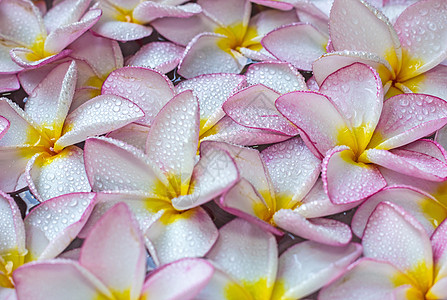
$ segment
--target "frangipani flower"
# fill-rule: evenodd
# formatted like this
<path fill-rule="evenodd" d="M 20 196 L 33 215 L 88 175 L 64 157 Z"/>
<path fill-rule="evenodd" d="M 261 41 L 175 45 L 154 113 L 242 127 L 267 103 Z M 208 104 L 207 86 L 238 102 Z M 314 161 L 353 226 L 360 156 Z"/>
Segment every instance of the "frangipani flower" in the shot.
<path fill-rule="evenodd" d="M 5 98 L 0 99 L 0 115 L 9 121 L 9 128 L 0 141 L 0 186 L 7 191 L 15 191 L 18 177 L 26 170 L 26 180 L 35 196 L 41 201 L 63 194 L 79 191 L 91 191 L 85 172 L 82 150 L 73 144 L 84 141 L 87 137 L 106 133 L 143 117 L 143 112 L 133 103 L 121 97 L 109 95 L 105 95 L 94 98 L 67 115 L 72 99 L 76 82 L 76 64 L 72 62 L 59 65 L 51 71 L 45 79 L 36 88 L 25 105 L 25 111 L 19 108 L 16 104 Z"/>
<path fill-rule="evenodd" d="M 434 181 L 444 181 L 447 175 L 447 165 L 434 157 L 398 148 L 432 133 L 447 123 L 447 102 L 434 96 L 419 94 L 403 94 L 395 96 L 383 102 L 382 85 L 376 72 L 368 66 L 357 63 L 341 69 L 329 76 L 320 87 L 320 92 L 293 92 L 279 97 L 276 102 L 277 109 L 303 132 L 309 147 L 313 147 L 323 160 L 322 169 L 322 178 L 329 197 L 333 203 L 338 204 L 355 202 L 370 196 L 385 187 L 386 183 L 376 166 L 380 165 L 407 175 L 423 178 Z"/>
<path fill-rule="evenodd" d="M 15 282 L 12 277 L 16 269 L 23 265 L 33 261 L 54 258 L 64 250 L 78 234 L 92 211 L 95 201 L 95 193 L 73 193 L 51 199 L 35 207 L 26 217 L 23 222 L 19 208 L 11 197 L 0 191 L 0 294 L 3 299 L 15 299 Z"/>
<path fill-rule="evenodd" d="M 99 35 L 112 39 L 120 41 L 128 41 L 140 39 L 149 36 L 152 32 L 152 28 L 144 25 L 158 18 L 167 17 L 180 17 L 185 18 L 201 12 L 200 6 L 194 3 L 188 3 L 181 6 L 188 0 L 166 0 L 156 1 L 146 0 L 142 1 L 138 0 L 96 0 L 97 6 L 102 9 L 103 13 L 102 17 L 92 30 Z"/>
<path fill-rule="evenodd" d="M 51 9 L 43 16 L 40 10 L 30 0 L 2 0 L 0 3 L 0 33 L 1 37 L 0 41 L 0 74 L 14 74 L 26 68 L 34 68 L 56 60 L 67 55 L 70 51 L 64 49 L 91 27 L 98 21 L 101 15 L 101 10 L 97 9 L 91 9 L 87 10 L 90 4 L 90 0 L 83 0 L 75 1 L 69 0 L 61 1 Z"/>
<path fill-rule="evenodd" d="M 17 295 L 21 299 L 49 300 L 54 299 L 112 300 L 165 299 L 192 299 L 205 286 L 212 276 L 213 268 L 207 261 L 200 259 L 185 259 L 166 265 L 150 274 L 145 281 L 146 259 L 146 252 L 142 235 L 128 208 L 123 204 L 117 204 L 100 219 L 85 240 L 81 250 L 79 262 L 65 259 L 57 259 L 44 262 L 30 263 L 16 270 L 13 277 L 16 284 Z"/>
<path fill-rule="evenodd" d="M 148 247 L 156 263 L 170 262 L 188 256 L 203 256 L 213 244 L 217 236 L 217 229 L 206 212 L 199 206 L 224 192 L 238 179 L 238 172 L 229 154 L 216 147 L 201 151 L 199 162 L 196 158 L 198 144 L 200 117 L 196 98 L 190 90 L 177 95 L 164 106 L 154 119 L 148 134 L 145 151 L 109 138 L 89 138 L 85 144 L 85 159 L 87 175 L 94 192 L 102 192 L 96 210 L 99 215 L 116 202 L 125 201 L 135 214 L 146 237 L 149 241 Z"/>
<path fill-rule="evenodd" d="M 387 97 L 404 92 L 425 93 L 445 98 L 446 94 L 444 87 L 447 80 L 445 66 L 439 65 L 447 56 L 447 3 L 442 0 L 425 0 L 417 2 L 404 10 L 395 23 L 394 28 L 382 13 L 361 0 L 335 0 L 332 8 L 329 22 L 331 43 L 335 51 L 325 55 L 314 63 L 313 69 L 316 80 L 320 85 L 329 74 L 342 67 L 357 62 L 362 62 L 368 64 L 376 69 L 380 75 Z"/>
<path fill-rule="evenodd" d="M 443 222 L 436 230 L 430 238 L 420 223 L 399 206 L 388 202 L 381 202 L 369 219 L 362 240 L 364 258 L 358 261 L 349 267 L 349 271 L 336 281 L 320 292 L 319 299 L 323 300 L 352 299 L 422 299 L 446 299 L 447 295 L 446 280 L 447 252 L 446 253 L 447 222 Z"/>
<path fill-rule="evenodd" d="M 309 212 L 301 208 L 302 203 L 308 201 L 305 197 L 314 185 L 320 174 L 320 160 L 316 158 L 299 138 L 294 138 L 271 146 L 259 153 L 257 150 L 235 146 L 227 145 L 223 148 L 231 154 L 239 170 L 241 179 L 220 198 L 220 206 L 225 210 L 249 221 L 268 231 L 280 236 L 284 234 L 282 230 L 290 232 L 298 236 L 322 243 L 340 246 L 345 245 L 350 241 L 352 235 L 349 226 L 336 220 L 321 218 L 319 217 L 347 210 L 346 206 L 340 205 L 337 211 L 333 211 L 335 205 L 327 205 L 319 210 L 318 214 L 308 217 Z"/>
<path fill-rule="evenodd" d="M 260 40 L 264 34 L 279 26 L 298 21 L 295 11 L 284 12 L 269 10 L 261 12 L 250 19 L 251 3 L 247 0 L 200 0 L 196 2 L 203 8 L 203 13 L 186 19 L 164 18 L 153 22 L 154 27 L 164 36 L 170 40 L 182 45 L 188 45 L 179 67 L 178 73 L 188 79 L 202 74 L 219 73 L 239 73 L 248 62 L 248 58 L 260 60 L 272 59 L 267 52 L 262 50 Z"/>
<path fill-rule="evenodd" d="M 275 236 L 241 219 L 235 219 L 222 227 L 219 231 L 219 237 L 216 243 L 206 257 L 212 262 L 216 269 L 211 280 L 195 299 L 200 300 L 214 299 L 219 300 L 229 299 L 248 300 L 263 300 L 298 299 L 313 293 L 343 272 L 350 263 L 360 256 L 361 252 L 360 245 L 352 243 L 343 247 L 332 247 L 308 241 L 297 244 L 289 248 L 278 257 L 278 251 Z"/>

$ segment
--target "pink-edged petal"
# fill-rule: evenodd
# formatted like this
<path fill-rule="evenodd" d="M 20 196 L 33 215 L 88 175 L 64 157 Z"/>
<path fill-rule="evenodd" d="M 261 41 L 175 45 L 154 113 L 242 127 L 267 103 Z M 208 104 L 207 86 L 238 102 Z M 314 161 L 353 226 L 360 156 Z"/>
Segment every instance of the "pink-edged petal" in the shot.
<path fill-rule="evenodd" d="M 293 4 L 286 1 L 266 0 L 249 0 L 253 3 L 254 3 L 272 8 L 280 10 L 290 10 L 294 8 Z"/>
<path fill-rule="evenodd" d="M 312 63 L 322 55 L 326 53 L 325 48 L 328 41 L 328 37 L 310 24 L 297 23 L 295 24 L 285 25 L 267 34 L 262 40 L 262 45 L 272 54 L 281 61 L 285 61 L 290 63 L 298 69 L 310 71 L 312 70 Z"/>
<path fill-rule="evenodd" d="M 189 185 L 195 162 L 195 157 L 197 152 L 200 122 L 198 101 L 191 91 L 184 91 L 176 96 L 163 107 L 154 120 L 149 133 L 146 146 L 146 153 L 149 157 L 169 180 L 173 186 L 179 187 L 181 191 L 185 192 Z"/>
<path fill-rule="evenodd" d="M 290 138 L 290 136 L 260 129 L 251 128 L 240 125 L 227 116 L 225 116 L 207 132 L 202 136 L 201 141 L 217 141 L 230 143 L 232 144 L 248 146 L 254 145 L 271 144 L 284 141 Z"/>
<path fill-rule="evenodd" d="M 267 62 L 277 61 L 274 57 L 263 48 L 258 51 L 243 47 L 239 47 L 239 52 L 245 57 L 250 59 L 254 61 Z"/>
<path fill-rule="evenodd" d="M 419 139 L 419 140 L 401 147 L 400 148 L 400 149 L 412 151 L 417 152 L 431 156 L 443 162 L 447 162 L 447 153 L 444 147 L 439 143 L 435 141 L 428 139 Z"/>
<path fill-rule="evenodd" d="M 255 84 L 257 85 L 250 86 L 236 93 L 229 97 L 222 107 L 229 117 L 239 124 L 243 126 L 271 131 L 290 136 L 294 136 L 299 134 L 299 130 L 291 123 L 279 113 L 274 104 L 276 100 L 280 95 L 279 93 L 261 84 Z"/>
<path fill-rule="evenodd" d="M 79 263 L 98 277 L 110 290 L 119 295 L 124 293 L 128 293 L 130 299 L 135 299 L 139 297 L 144 280 L 145 270 L 146 252 L 142 235 L 130 211 L 125 204 L 118 204 L 108 211 L 96 224 L 84 242 L 82 248 Z"/>
<path fill-rule="evenodd" d="M 344 50 L 345 51 L 340 51 L 328 53 L 316 60 L 313 64 L 313 72 L 316 80 L 319 85 L 331 74 L 342 68 L 357 62 L 366 64 L 374 68 L 379 74 L 384 85 L 392 76 L 392 68 L 388 61 L 387 61 L 376 54 L 368 52 Z"/>
<path fill-rule="evenodd" d="M 364 256 L 391 263 L 414 280 L 416 285 L 425 291 L 432 284 L 433 276 L 433 261 L 431 244 L 428 236 L 421 224 L 404 210 L 398 206 L 389 202 L 382 202 L 376 208 L 369 219 L 363 236 L 362 243 L 364 250 Z"/>
<path fill-rule="evenodd" d="M 74 94 L 77 76 L 76 62 L 72 61 L 56 66 L 37 86 L 30 95 L 25 105 L 25 112 L 35 121 L 39 124 L 43 131 L 47 133 L 51 137 L 59 137 L 62 132 L 62 128 L 70 106 Z"/>
<path fill-rule="evenodd" d="M 270 146 L 261 152 L 262 158 L 266 166 L 274 187 L 276 202 L 276 209 L 283 208 L 293 208 L 308 193 L 317 180 L 320 174 L 320 169 L 321 161 L 313 155 L 313 154 L 305 144 L 301 138 L 293 138 L 287 141 Z"/>
<path fill-rule="evenodd" d="M 245 26 L 247 25 L 250 17 L 251 11 L 251 3 L 247 0 L 213 0 L 215 1 L 198 0 L 197 2 L 202 8 L 205 13 L 209 15 L 221 25 L 225 27 L 233 25 L 237 23 L 241 23 Z"/>
<path fill-rule="evenodd" d="M 355 235 L 362 237 L 367 223 L 370 216 L 378 205 L 382 202 L 386 201 L 397 204 L 404 209 L 419 221 L 424 228 L 428 235 L 431 235 L 435 229 L 447 216 L 447 209 L 433 198 L 433 197 L 421 191 L 411 187 L 388 187 L 374 195 L 362 204 L 357 210 L 352 220 L 351 227 Z"/>
<path fill-rule="evenodd" d="M 261 62 L 249 66 L 245 74 L 247 77 L 247 82 L 249 85 L 262 84 L 272 89 L 281 94 L 299 90 L 305 90 L 307 89 L 304 77 L 292 66 L 288 63 L 278 62 Z"/>
<path fill-rule="evenodd" d="M 0 256 L 4 259 L 2 260 L 11 261 L 17 264 L 19 256 L 23 256 L 26 254 L 25 243 L 25 229 L 19 208 L 14 200 L 8 195 L 0 190 L 0 209 L 1 213 L 0 232 L 0 238 L 1 242 L 0 247 Z M 14 268 L 17 268 L 15 264 Z"/>
<path fill-rule="evenodd" d="M 146 241 L 150 246 L 148 247 L 155 261 L 162 265 L 186 257 L 202 257 L 208 252 L 215 242 L 218 236 L 218 231 L 210 217 L 201 207 L 196 207 L 180 214 L 172 214 L 168 216 L 163 216 L 152 224 L 145 232 Z"/>
<path fill-rule="evenodd" d="M 75 192 L 89 192 L 91 189 L 84 166 L 83 150 L 75 146 L 71 146 L 66 148 L 59 153 L 52 156 L 44 152 L 39 155 L 34 156 L 29 163 L 25 173 L 28 184 L 35 197 L 41 202 L 58 196 Z"/>
<path fill-rule="evenodd" d="M 205 260 L 196 258 L 185 258 L 164 266 L 157 270 L 149 276 L 145 283 L 141 294 L 149 299 L 171 300 L 178 299 L 183 299 L 187 300 L 192 299 L 196 299 L 195 297 L 207 284 L 212 278 L 214 270 L 213 266 Z"/>
<path fill-rule="evenodd" d="M 376 149 L 368 149 L 364 154 L 367 160 L 373 163 L 403 174 L 433 181 L 444 181 L 447 177 L 447 164 L 429 155 L 413 151 L 401 149 L 394 149 L 389 151 Z"/>
<path fill-rule="evenodd" d="M 30 263 L 15 271 L 13 276 L 17 293 L 19 299 L 53 300 L 64 299 L 70 300 L 89 299 L 113 299 L 111 294 L 101 281 L 96 278 L 93 274 L 72 260 L 59 259 L 57 260 L 51 260 L 43 262 Z"/>
<path fill-rule="evenodd" d="M 438 97 L 443 99 L 447 99 L 447 93 L 444 88 L 447 83 L 447 66 L 439 65 L 417 76 L 401 82 L 401 86 L 408 88 L 411 92 L 427 94 Z M 403 89 L 401 89 L 405 92 L 409 92 Z"/>
<path fill-rule="evenodd" d="M 195 3 L 190 3 L 183 5 L 176 5 L 178 6 L 168 5 L 164 4 L 153 1 L 146 1 L 141 3 L 133 10 L 132 15 L 133 19 L 142 24 L 150 22 L 158 18 L 169 17 L 174 17 L 187 18 L 199 13 L 202 11 L 201 7 Z"/>
<path fill-rule="evenodd" d="M 326 216 L 335 214 L 347 211 L 355 207 L 360 203 L 356 202 L 344 204 L 336 204 L 332 203 L 327 194 L 324 188 L 323 182 L 320 177 L 315 184 L 306 196 L 300 201 L 300 205 L 297 206 L 294 210 L 302 216 L 306 218 L 313 218 Z"/>
<path fill-rule="evenodd" d="M 222 106 L 229 96 L 241 88 L 246 85 L 246 77 L 242 75 L 222 73 L 216 74 L 209 74 L 196 77 L 180 82 L 176 87 L 177 93 L 187 90 L 192 90 L 194 95 L 198 98 L 200 109 L 201 135 L 217 123 L 221 119 L 225 116 Z M 205 85 L 208 88 L 204 88 Z"/>
<path fill-rule="evenodd" d="M 200 155 L 200 159 L 195 166 L 191 178 L 190 189 L 187 195 L 180 196 L 176 198 L 172 199 L 172 204 L 175 209 L 180 210 L 184 210 L 199 206 L 215 198 L 223 193 L 231 187 L 239 178 L 239 172 L 233 159 L 228 152 L 217 147 L 208 147 L 201 150 Z"/>
<path fill-rule="evenodd" d="M 47 12 L 45 13 L 44 20 L 45 27 L 48 32 L 52 32 L 56 30 L 61 27 L 74 23 L 78 22 L 82 17 L 84 13 L 87 9 L 91 1 L 89 0 L 85 0 L 77 1 L 70 0 L 66 1 L 60 1 L 55 5 Z"/>
<path fill-rule="evenodd" d="M 11 59 L 17 64 L 23 68 L 28 69 L 32 69 L 37 68 L 56 61 L 66 57 L 71 53 L 71 49 L 66 49 L 56 54 L 46 56 L 38 60 L 30 60 L 29 57 L 35 55 L 35 54 L 32 50 L 24 48 L 13 48 L 10 52 Z"/>
<path fill-rule="evenodd" d="M 401 42 L 403 51 L 402 69 L 399 73 L 399 81 L 405 80 L 425 72 L 437 65 L 447 57 L 447 30 L 445 30 L 445 25 L 447 21 L 447 4 L 441 0 L 426 0 L 410 6 L 404 10 L 397 20 L 394 26 Z"/>
<path fill-rule="evenodd" d="M 42 203 L 33 209 L 24 220 L 26 232 L 27 261 L 30 261 L 54 258 L 64 250 L 76 237 L 86 222 L 92 211 L 96 201 L 95 200 L 96 195 L 93 193 L 72 193 L 51 199 Z"/>
<path fill-rule="evenodd" d="M 204 32 L 213 32 L 218 27 L 217 23 L 202 13 L 188 18 L 161 18 L 150 23 L 162 36 L 173 42 L 182 46 L 186 46 L 195 36 Z"/>
<path fill-rule="evenodd" d="M 411 284 L 411 279 L 402 273 L 390 264 L 374 260 L 367 258 L 363 258 L 350 266 L 347 273 L 335 281 L 327 287 L 323 288 L 319 295 L 319 300 L 350 300 L 363 299 L 368 300 L 385 299 L 390 300 L 395 299 L 394 294 L 397 288 Z"/>
<path fill-rule="evenodd" d="M 398 72 L 402 59 L 402 51 L 400 45 L 399 39 L 390 22 L 382 13 L 367 3 L 355 0 L 335 0 L 330 13 L 329 24 L 331 37 L 331 41 L 335 50 L 344 50 L 365 51 L 374 53 L 387 60 L 390 64 L 395 72 Z M 358 38 L 359 34 L 363 38 Z"/>
<path fill-rule="evenodd" d="M 92 31 L 101 36 L 111 39 L 124 42 L 128 41 L 137 40 L 151 35 L 154 30 L 150 27 L 134 23 L 115 21 L 106 21 L 97 23 L 92 29 Z"/>
<path fill-rule="evenodd" d="M 293 246 L 287 249 L 280 257 L 277 277 L 272 299 L 300 299 L 316 291 L 334 279 L 340 274 L 346 270 L 347 266 L 361 255 L 362 248 L 359 244 L 351 243 L 343 247 L 336 247 L 323 245 L 310 241 L 306 241 Z"/>
<path fill-rule="evenodd" d="M 219 205 L 222 208 L 226 211 L 234 215 L 244 219 L 258 226 L 264 230 L 278 236 L 282 236 L 283 232 L 272 225 L 270 223 L 272 216 L 271 208 L 269 208 L 262 197 L 246 179 L 243 178 L 220 198 Z"/>
<path fill-rule="evenodd" d="M 82 18 L 79 22 L 74 23 L 63 26 L 56 29 L 50 33 L 45 41 L 44 48 L 48 53 L 58 53 L 75 40 L 79 37 L 86 31 L 92 27 L 99 19 L 102 13 L 100 9 L 90 9 Z"/>
<path fill-rule="evenodd" d="M 119 96 L 109 95 L 100 95 L 88 101 L 69 114 L 65 121 L 61 138 L 59 138 L 55 144 L 55 149 L 59 149 L 83 141 L 89 137 L 106 133 L 119 128 L 143 117 L 144 113 L 139 107 L 132 102 Z"/>
<path fill-rule="evenodd" d="M 0 146 L 20 146 L 24 145 L 33 146 L 38 144 L 41 140 L 41 133 L 35 128 L 40 128 L 17 104 L 6 98 L 0 98 L 0 115 L 9 121 L 9 128 L 6 133 L 2 132 L 3 136 L 0 140 Z"/>
<path fill-rule="evenodd" d="M 144 152 L 146 147 L 146 142 L 150 127 L 133 123 L 124 126 L 120 128 L 108 133 L 106 136 L 114 139 L 122 141 L 126 143 L 139 149 Z"/>
<path fill-rule="evenodd" d="M 155 117 L 167 102 L 173 98 L 175 94 L 173 85 L 169 79 L 164 75 L 154 70 L 141 67 L 125 67 L 112 71 L 103 84 L 101 94 L 110 94 L 123 97 L 133 102 L 141 108 L 145 115 L 137 122 L 146 125 L 151 125 Z"/>
<path fill-rule="evenodd" d="M 409 143 L 421 138 L 429 135 L 443 126 L 447 123 L 447 102 L 442 99 L 433 96 L 421 94 L 401 94 L 390 98 L 384 102 L 382 114 L 371 141 L 369 147 L 381 149 L 392 149 Z"/>
<path fill-rule="evenodd" d="M 20 88 L 20 84 L 18 79 L 16 75 L 14 74 L 0 74 L 0 93 L 8 92 L 17 90 Z"/>
<path fill-rule="evenodd" d="M 40 37 L 45 37 L 46 33 L 41 15 L 39 10 L 31 1 L 21 0 L 18 1 L 14 0 L 1 1 L 0 8 L 0 32 L 5 39 L 24 46 L 30 46 Z M 22 22 L 26 19 L 26 23 Z"/>
<path fill-rule="evenodd" d="M 224 272 L 215 267 L 215 269 L 211 279 L 208 283 L 200 292 L 194 299 L 197 300 L 207 300 L 211 299 L 216 300 L 228 300 L 229 289 L 232 296 L 239 300 L 252 300 L 252 297 L 244 287 Z"/>
<path fill-rule="evenodd" d="M 298 236 L 328 245 L 339 246 L 345 245 L 351 241 L 352 235 L 351 231 L 348 225 L 339 221 L 331 219 L 321 218 L 306 219 L 297 212 L 289 209 L 281 209 L 274 214 L 273 219 L 277 226 Z"/>
<path fill-rule="evenodd" d="M 127 65 L 132 66 L 137 66 L 156 69 L 162 73 L 167 73 L 173 70 L 179 63 L 185 49 L 184 47 L 168 42 L 152 42 L 147 44 L 140 48 L 136 54 L 134 55 L 127 61 Z"/>
<path fill-rule="evenodd" d="M 84 156 L 87 175 L 90 183 L 94 192 L 105 191 L 118 191 L 122 190 L 150 192 L 154 184 L 157 180 L 157 177 L 152 169 L 152 165 L 143 152 L 133 147 L 122 142 L 111 139 L 103 138 L 91 138 L 86 141 L 84 149 Z"/>
<path fill-rule="evenodd" d="M 97 36 L 96 36 L 88 30 L 68 47 L 74 51 L 69 56 L 79 60 L 84 61 L 91 67 L 98 77 L 103 78 L 109 74 L 112 71 L 123 66 L 123 56 L 120 48 L 118 42 Z"/>
<path fill-rule="evenodd" d="M 178 68 L 178 73 L 186 78 L 191 78 L 202 74 L 221 73 L 240 73 L 248 61 L 249 60 L 230 48 L 230 39 L 223 35 L 214 33 L 202 33 L 194 38 L 188 45 Z"/>
<path fill-rule="evenodd" d="M 241 219 L 235 219 L 222 227 L 219 231 L 219 237 L 216 243 L 207 256 L 217 267 L 235 279 L 254 297 L 257 295 L 270 295 L 272 291 L 276 276 L 277 271 L 278 255 L 277 244 L 273 235 Z"/>
<path fill-rule="evenodd" d="M 445 222 L 441 223 L 431 237 L 431 241 L 433 252 L 433 256 L 435 267 L 434 273 L 435 277 L 434 280 L 434 284 L 431 288 L 428 293 L 434 299 L 439 298 L 446 297 L 447 271 L 447 253 L 446 249 L 447 243 L 447 222 L 443 221 Z"/>
<path fill-rule="evenodd" d="M 322 166 L 322 177 L 325 189 L 331 201 L 335 204 L 346 204 L 362 200 L 374 194 L 386 186 L 386 182 L 376 167 L 360 162 L 356 162 L 352 150 L 345 146 L 338 146 L 329 151 L 323 161 Z"/>
<path fill-rule="evenodd" d="M 331 101 L 325 96 L 315 92 L 298 91 L 283 95 L 276 100 L 276 107 L 282 114 L 304 132 L 310 143 L 317 148 L 322 156 L 330 149 L 339 144 L 352 145 L 354 142 L 354 138 L 350 132 L 345 121 L 340 113 Z"/>
<path fill-rule="evenodd" d="M 344 118 L 350 126 L 356 138 L 358 152 L 362 152 L 368 144 L 381 115 L 383 103 L 383 92 L 381 80 L 377 73 L 370 67 L 363 64 L 357 63 L 341 69 L 332 74 L 327 77 L 320 87 L 320 92 L 330 98 L 339 110 Z"/>

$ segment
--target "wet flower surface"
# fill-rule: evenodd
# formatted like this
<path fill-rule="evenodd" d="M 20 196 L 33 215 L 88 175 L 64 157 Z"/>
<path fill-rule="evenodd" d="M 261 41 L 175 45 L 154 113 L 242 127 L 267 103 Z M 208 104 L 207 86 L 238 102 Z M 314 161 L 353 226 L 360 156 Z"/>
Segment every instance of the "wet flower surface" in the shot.
<path fill-rule="evenodd" d="M 192 0 L 45 0 L 0 0 L 0 300 L 68 299 L 79 300 L 176 299 L 207 300 L 382 299 L 447 299 L 446 261 L 447 235 L 447 4 L 442 0 Z"/>

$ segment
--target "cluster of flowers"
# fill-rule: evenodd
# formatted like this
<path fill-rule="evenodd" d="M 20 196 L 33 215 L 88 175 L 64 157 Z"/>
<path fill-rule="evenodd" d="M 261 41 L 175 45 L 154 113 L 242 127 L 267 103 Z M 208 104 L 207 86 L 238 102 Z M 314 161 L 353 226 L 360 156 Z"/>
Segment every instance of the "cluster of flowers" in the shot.
<path fill-rule="evenodd" d="M 0 300 L 116 299 L 290 300 L 308 297 L 322 299 L 447 299 L 447 137 L 447 0 L 312 0 L 198 0 L 188 4 L 186 0 L 57 0 L 53 1 L 0 0 L 0 103 Z"/>

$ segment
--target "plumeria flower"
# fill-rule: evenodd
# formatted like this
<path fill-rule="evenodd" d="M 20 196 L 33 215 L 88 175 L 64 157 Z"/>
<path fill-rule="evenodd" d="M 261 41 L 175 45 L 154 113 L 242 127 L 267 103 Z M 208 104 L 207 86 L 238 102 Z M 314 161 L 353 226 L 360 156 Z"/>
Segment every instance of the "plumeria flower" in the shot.
<path fill-rule="evenodd" d="M 101 19 L 92 30 L 96 33 L 104 37 L 124 42 L 143 38 L 149 36 L 153 32 L 152 27 L 145 25 L 158 18 L 167 17 L 180 17 L 185 18 L 201 12 L 200 6 L 194 3 L 188 3 L 181 6 L 188 0 L 168 0 L 156 1 L 146 0 L 142 1 L 138 0 L 127 1 L 113 0 L 97 0 L 95 7 L 99 7 L 103 12 Z"/>
<path fill-rule="evenodd" d="M 301 139 L 294 138 L 287 141 L 270 146 L 259 153 L 257 150 L 235 146 L 226 145 L 225 149 L 232 155 L 240 172 L 241 179 L 220 198 L 219 205 L 225 210 L 249 221 L 274 234 L 281 236 L 287 231 L 301 237 L 322 243 L 339 246 L 348 244 L 352 236 L 349 226 L 336 220 L 322 218 L 320 217 L 347 210 L 346 206 L 331 205 L 328 198 L 315 215 L 315 210 L 311 212 L 309 206 L 315 205 L 316 200 L 322 204 L 323 199 L 316 199 L 310 191 L 316 182 L 320 174 L 320 162 L 305 145 Z M 309 199 L 305 196 L 309 194 Z"/>
<path fill-rule="evenodd" d="M 223 193 L 239 178 L 238 172 L 229 154 L 218 148 L 209 148 L 200 152 L 200 161 L 196 157 L 199 139 L 200 117 L 196 98 L 190 90 L 177 95 L 164 106 L 154 119 L 149 131 L 144 152 L 134 147 L 110 138 L 89 138 L 85 144 L 85 161 L 87 174 L 93 191 L 102 192 L 95 211 L 100 215 L 116 202 L 125 201 L 135 214 L 148 241 L 148 247 L 157 265 L 190 256 L 202 256 L 210 249 L 217 237 L 217 230 L 209 216 L 200 206 Z"/>
<path fill-rule="evenodd" d="M 9 128 L 0 141 L 0 160 L 2 167 L 0 173 L 0 186 L 7 191 L 15 191 L 19 176 L 26 170 L 26 181 L 34 195 L 41 201 L 60 195 L 77 191 L 91 191 L 85 172 L 83 157 L 83 151 L 74 144 L 84 141 L 87 137 L 106 133 L 139 119 L 144 116 L 143 112 L 133 103 L 121 97 L 108 95 L 100 96 L 92 99 L 69 114 L 68 113 L 76 85 L 76 64 L 72 62 L 60 65 L 52 70 L 45 79 L 36 88 L 33 93 L 28 99 L 24 111 L 14 103 L 4 97 L 0 101 L 0 113 L 9 123 Z"/>
<path fill-rule="evenodd" d="M 332 247 L 308 241 L 297 244 L 290 247 L 278 257 L 278 250 L 275 236 L 241 219 L 235 219 L 222 227 L 219 231 L 219 237 L 216 243 L 206 257 L 213 263 L 216 269 L 211 280 L 195 299 L 199 300 L 212 299 L 268 300 L 291 299 L 298 299 L 311 294 L 319 289 L 345 270 L 348 265 L 361 255 L 361 245 L 351 243 L 343 247 Z"/>
<path fill-rule="evenodd" d="M 86 299 L 130 300 L 137 299 L 192 299 L 205 286 L 212 276 L 213 268 L 209 263 L 201 259 L 184 259 L 167 265 L 153 272 L 145 280 L 146 260 L 146 252 L 142 235 L 131 213 L 125 204 L 118 204 L 99 220 L 84 242 L 81 251 L 79 261 L 63 259 L 58 259 L 28 264 L 16 270 L 13 276 L 16 286 L 17 294 L 20 299 Z"/>
<path fill-rule="evenodd" d="M 329 76 L 321 85 L 320 93 L 297 91 L 280 96 L 276 102 L 277 109 L 301 130 L 309 147 L 313 147 L 323 160 L 322 177 L 325 188 L 331 201 L 336 204 L 349 203 L 361 200 L 372 195 L 385 187 L 386 183 L 376 166 L 379 165 L 409 175 L 435 181 L 442 181 L 446 179 L 447 164 L 431 156 L 399 148 L 430 134 L 447 123 L 447 102 L 434 96 L 419 94 L 403 94 L 395 96 L 383 102 L 382 85 L 377 73 L 368 66 L 357 63 L 341 69 Z"/>
<path fill-rule="evenodd" d="M 222 72 L 229 73 L 239 73 L 248 62 L 249 58 L 260 60 L 272 59 L 270 55 L 261 47 L 260 40 L 264 34 L 279 26 L 298 21 L 295 11 L 284 12 L 273 10 L 266 10 L 256 15 L 250 19 L 251 9 L 251 3 L 247 0 L 219 0 L 215 1 L 209 0 L 200 0 L 196 2 L 203 8 L 203 13 L 186 19 L 164 18 L 153 22 L 154 27 L 164 36 L 170 40 L 182 45 L 188 45 L 179 67 L 178 73 L 187 79 L 203 74 L 218 73 Z"/>
<path fill-rule="evenodd" d="M 51 199 L 35 207 L 23 220 L 19 208 L 13 199 L 4 192 L 0 191 L 0 259 L 0 294 L 3 299 L 16 299 L 14 287 L 16 283 L 13 278 L 14 271 L 19 267 L 34 261 L 39 261 L 56 257 L 72 242 L 86 222 L 94 206 L 96 196 L 92 193 L 73 193 Z"/>
<path fill-rule="evenodd" d="M 447 222 L 443 222 L 436 230 L 430 238 L 420 223 L 399 206 L 388 202 L 381 202 L 369 219 L 362 240 L 364 258 L 358 261 L 349 267 L 349 271 L 329 286 L 320 292 L 319 299 L 328 299 L 332 300 L 343 299 L 442 299 L 447 298 L 446 279 L 447 254 L 446 256 Z"/>
<path fill-rule="evenodd" d="M 91 99 L 100 95 L 102 86 L 108 75 L 114 70 L 123 67 L 123 56 L 117 41 L 95 36 L 90 32 L 86 32 L 78 39 L 70 45 L 67 49 L 71 50 L 69 57 L 36 69 L 23 71 L 18 75 L 21 85 L 28 94 L 31 95 L 40 82 L 49 74 L 56 65 L 68 61 L 75 60 L 78 72 L 76 87 L 72 102 L 70 108 L 70 112 L 74 110 L 82 104 Z"/>
<path fill-rule="evenodd" d="M 440 0 L 428 0 L 420 1 L 410 6 L 402 12 L 393 27 L 386 17 L 367 3 L 359 0 L 335 0 L 332 8 L 329 22 L 331 43 L 335 51 L 324 56 L 315 62 L 313 66 L 314 75 L 319 85 L 330 74 L 341 67 L 357 62 L 362 62 L 368 64 L 376 69 L 380 75 L 387 97 L 397 94 L 410 92 L 434 95 L 442 98 L 446 97 L 444 86 L 446 81 L 445 66 L 439 65 L 447 56 L 447 2 Z"/>
<path fill-rule="evenodd" d="M 0 12 L 2 16 L 0 24 L 0 33 L 2 43 L 0 45 L 0 74 L 14 74 L 26 68 L 34 68 L 66 56 L 70 51 L 64 49 L 91 27 L 98 21 L 101 15 L 101 10 L 97 9 L 88 9 L 91 0 L 85 0 L 73 1 L 69 0 L 61 1 L 42 16 L 41 11 L 30 0 L 6 0 L 0 2 Z"/>

